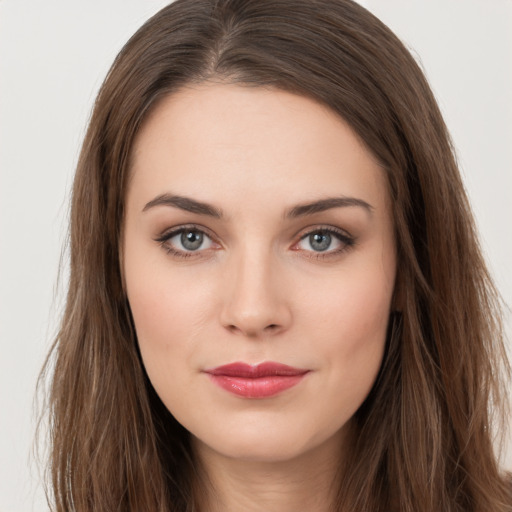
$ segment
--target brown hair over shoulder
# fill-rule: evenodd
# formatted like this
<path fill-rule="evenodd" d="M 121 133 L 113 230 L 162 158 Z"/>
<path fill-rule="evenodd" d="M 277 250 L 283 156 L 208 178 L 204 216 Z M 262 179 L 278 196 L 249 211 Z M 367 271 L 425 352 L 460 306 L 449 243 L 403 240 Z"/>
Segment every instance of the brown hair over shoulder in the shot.
<path fill-rule="evenodd" d="M 71 261 L 68 297 L 61 328 L 46 364 L 46 372 L 53 371 L 49 398 L 50 462 L 54 510 L 61 512 L 143 511 L 180 512 L 194 510 L 196 471 L 186 432 L 160 402 L 144 371 L 125 294 L 120 261 L 125 194 L 129 178 L 131 146 L 142 122 L 160 99 L 187 84 L 215 80 L 251 87 L 277 88 L 313 98 L 344 118 L 379 161 L 388 179 L 396 231 L 398 262 L 397 300 L 401 311 L 392 315 L 386 353 L 376 384 L 354 418 L 354 444 L 341 472 L 337 511 L 406 512 L 502 512 L 512 510 L 510 485 L 500 472 L 493 445 L 493 432 L 504 432 L 506 358 L 500 319 L 500 303 L 479 249 L 474 224 L 449 137 L 435 99 L 417 63 L 396 36 L 368 11 L 350 0 L 177 0 L 150 19 L 128 42 L 118 56 L 99 93 L 80 156 L 72 196 L 70 239 Z"/>

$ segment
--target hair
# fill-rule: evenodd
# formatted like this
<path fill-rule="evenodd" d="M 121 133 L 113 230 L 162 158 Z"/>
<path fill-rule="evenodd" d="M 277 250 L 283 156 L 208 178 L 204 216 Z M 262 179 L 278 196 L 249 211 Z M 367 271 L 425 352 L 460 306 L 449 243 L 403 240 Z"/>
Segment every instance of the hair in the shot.
<path fill-rule="evenodd" d="M 388 180 L 395 226 L 398 261 L 397 294 L 400 311 L 392 315 L 383 365 L 373 389 L 353 419 L 354 441 L 341 473 L 335 510 L 359 512 L 512 511 L 510 481 L 501 472 L 494 449 L 495 433 L 504 432 L 505 380 L 509 372 L 500 318 L 500 300 L 482 258 L 471 213 L 446 126 L 420 67 L 397 37 L 367 10 L 350 0 L 176 0 L 145 23 L 120 51 L 99 92 L 81 151 L 73 188 L 70 221 L 70 273 L 67 300 L 61 326 L 41 378 L 53 371 L 48 402 L 52 507 L 59 512 L 141 511 L 182 512 L 195 509 L 199 472 L 190 446 L 188 433 L 164 406 L 151 386 L 142 364 L 128 301 L 124 292 L 120 260 L 125 202 L 133 141 L 149 112 L 166 96 L 189 84 L 213 80 L 242 86 L 275 88 L 312 98 L 343 117 L 378 160 Z"/>

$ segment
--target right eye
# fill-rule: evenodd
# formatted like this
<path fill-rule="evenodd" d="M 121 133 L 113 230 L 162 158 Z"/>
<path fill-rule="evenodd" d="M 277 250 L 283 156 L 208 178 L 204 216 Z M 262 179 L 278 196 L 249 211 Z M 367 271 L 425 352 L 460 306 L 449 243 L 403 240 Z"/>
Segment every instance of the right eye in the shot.
<path fill-rule="evenodd" d="M 204 233 L 197 230 L 188 229 L 180 232 L 168 239 L 170 240 L 167 241 L 180 250 L 187 251 L 197 251 L 197 250 L 209 248 L 211 244 L 211 239 Z"/>
<path fill-rule="evenodd" d="M 187 257 L 205 250 L 213 248 L 217 246 L 214 242 L 211 237 L 206 234 L 203 230 L 193 227 L 180 227 L 166 232 L 156 239 L 168 252 L 176 256 Z"/>

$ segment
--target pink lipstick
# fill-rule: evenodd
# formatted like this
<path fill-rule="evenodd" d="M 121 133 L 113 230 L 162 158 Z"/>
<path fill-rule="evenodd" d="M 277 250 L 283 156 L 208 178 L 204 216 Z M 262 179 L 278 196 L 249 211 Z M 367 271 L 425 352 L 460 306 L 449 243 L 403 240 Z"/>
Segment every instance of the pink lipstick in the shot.
<path fill-rule="evenodd" d="M 215 384 L 229 392 L 247 398 L 267 398 L 278 394 L 298 384 L 309 371 L 274 362 L 265 362 L 254 366 L 241 362 L 236 362 L 206 370 L 204 370 Z"/>

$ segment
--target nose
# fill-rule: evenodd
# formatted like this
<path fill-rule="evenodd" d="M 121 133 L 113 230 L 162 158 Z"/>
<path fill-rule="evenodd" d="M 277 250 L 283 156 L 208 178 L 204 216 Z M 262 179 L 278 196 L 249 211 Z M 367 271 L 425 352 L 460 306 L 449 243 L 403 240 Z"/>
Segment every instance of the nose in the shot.
<path fill-rule="evenodd" d="M 286 287 L 279 275 L 279 270 L 270 255 L 260 257 L 253 255 L 245 254 L 238 257 L 228 265 L 223 287 L 224 291 L 221 318 L 222 325 L 231 332 L 253 338 L 264 337 L 281 333 L 289 328 L 292 317 L 288 299 Z"/>

